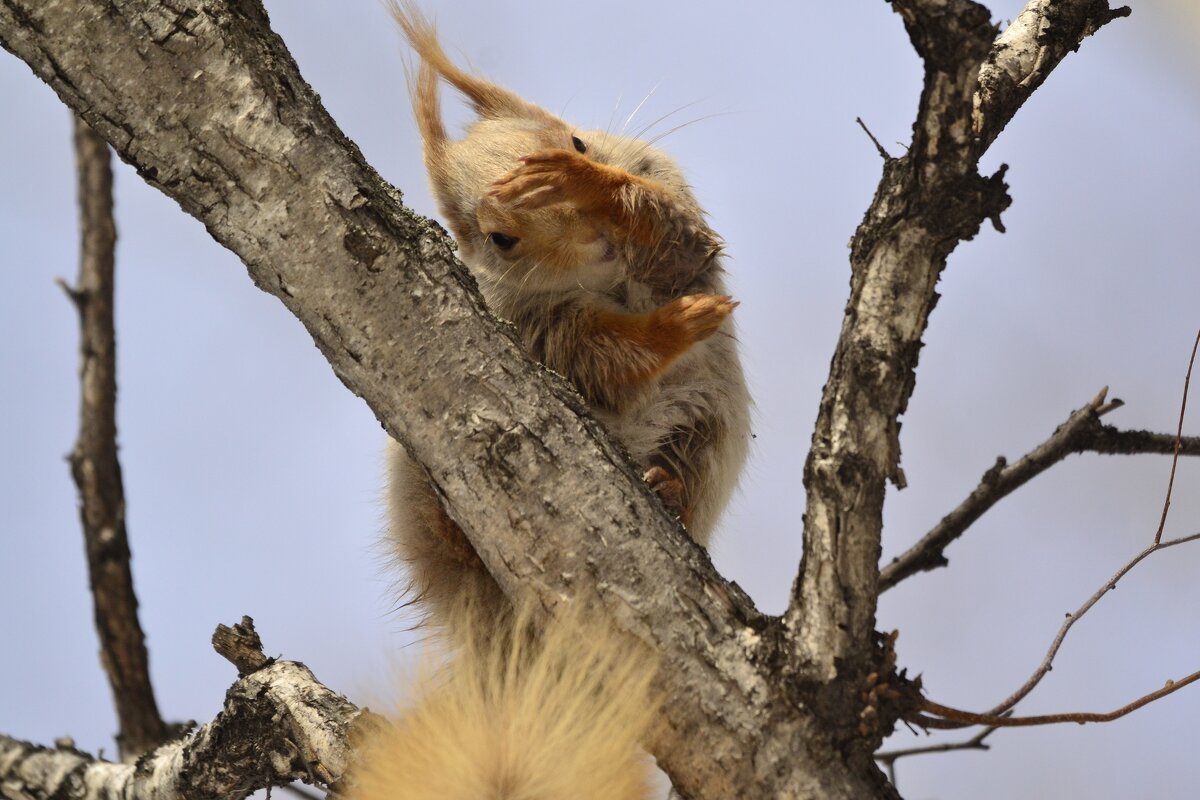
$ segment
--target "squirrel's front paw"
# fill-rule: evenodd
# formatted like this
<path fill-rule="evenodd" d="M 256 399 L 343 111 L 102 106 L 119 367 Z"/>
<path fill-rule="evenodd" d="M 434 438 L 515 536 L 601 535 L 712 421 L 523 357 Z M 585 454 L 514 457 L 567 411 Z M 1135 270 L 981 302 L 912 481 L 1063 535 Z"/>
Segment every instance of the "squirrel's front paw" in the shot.
<path fill-rule="evenodd" d="M 655 312 L 660 323 L 676 330 L 681 337 L 690 342 L 695 342 L 706 338 L 716 332 L 739 303 L 728 296 L 697 294 L 680 297 L 661 307 Z"/>
<path fill-rule="evenodd" d="M 522 209 L 535 209 L 559 203 L 569 203 L 583 210 L 591 210 L 607 202 L 613 202 L 619 179 L 614 170 L 568 150 L 552 149 L 538 152 L 520 159 L 522 164 L 493 183 L 488 194 L 510 207 Z"/>

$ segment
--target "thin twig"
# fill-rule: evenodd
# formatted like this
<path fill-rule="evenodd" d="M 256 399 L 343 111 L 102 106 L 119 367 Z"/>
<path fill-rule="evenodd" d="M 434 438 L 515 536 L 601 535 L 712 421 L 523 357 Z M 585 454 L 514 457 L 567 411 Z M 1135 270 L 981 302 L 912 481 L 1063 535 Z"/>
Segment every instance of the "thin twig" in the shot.
<path fill-rule="evenodd" d="M 870 139 L 885 162 L 889 162 L 894 159 L 886 150 L 879 141 L 869 129 L 864 122 L 861 117 L 856 117 L 856 121 Z"/>
<path fill-rule="evenodd" d="M 1198 348 L 1200 348 L 1200 331 L 1198 331 L 1189 360 L 1185 378 L 1173 455 L 1166 496 L 1164 502 L 1159 525 L 1155 535 L 1154 541 L 1157 545 L 1161 539 L 1169 511 L 1179 454 L 1191 376 Z"/>
<path fill-rule="evenodd" d="M 1169 511 L 1172 485 L 1182 437 L 1182 425 L 1188 396 L 1191 372 L 1200 342 L 1200 332 L 1191 354 L 1182 394 L 1180 418 L 1175 443 L 1171 475 L 1159 525 L 1152 545 L 1140 552 L 1103 585 L 1078 609 L 1066 618 L 1049 650 L 1038 668 L 1025 684 L 1004 701 L 987 713 L 993 715 L 1006 712 L 1027 695 L 1051 669 L 1052 662 L 1071 627 L 1105 595 L 1116 587 L 1118 581 L 1144 559 L 1158 551 L 1199 539 L 1200 533 L 1163 542 L 1161 536 Z"/>
<path fill-rule="evenodd" d="M 988 470 L 972 493 L 915 544 L 880 571 L 880 592 L 886 591 L 910 576 L 948 565 L 944 550 L 997 502 L 1069 455 L 1087 452 L 1118 455 L 1149 454 L 1166 454 L 1200 456 L 1200 437 L 1183 437 L 1180 432 L 1174 435 L 1120 429 L 1099 423 L 1099 418 L 1124 404 L 1119 399 L 1105 400 L 1106 388 L 1083 407 L 1073 412 L 1048 439 L 1011 465 L 1002 457 Z"/>
<path fill-rule="evenodd" d="M 1116 588 L 1117 583 L 1140 562 L 1155 552 L 1200 539 L 1200 533 L 1150 545 L 1139 553 L 1119 570 L 1074 612 L 1067 615 L 1054 640 L 1038 668 L 1022 686 L 1002 702 L 983 715 L 992 716 L 1004 713 L 1029 694 L 1032 690 L 1052 668 L 1052 663 L 1066 636 L 1075 623 L 1083 616 L 1106 594 Z"/>
<path fill-rule="evenodd" d="M 122 759 L 130 760 L 167 739 L 167 728 L 159 714 L 149 676 L 147 651 L 139 621 L 129 562 L 130 555 L 125 526 L 125 505 L 120 466 L 117 455 L 115 410 L 116 398 L 115 343 L 113 315 L 114 252 L 116 233 L 112 213 L 112 176 L 108 144 L 76 117 L 74 138 L 77 158 L 82 244 L 78 284 L 72 289 L 60 281 L 79 312 L 81 332 L 81 393 L 80 430 L 70 457 L 71 470 L 80 495 L 80 510 L 93 597 L 95 622 L 101 645 L 101 658 L 113 695 L 120 727 L 117 739 Z"/>
<path fill-rule="evenodd" d="M 926 700 L 922 710 L 938 715 L 945 722 L 962 725 L 983 724 L 1004 727 L 1051 724 L 1061 722 L 1101 722 L 1115 720 L 1200 678 L 1200 670 L 1178 681 L 1168 681 L 1164 687 L 1109 713 L 1082 712 L 1024 717 L 1007 716 L 1013 707 L 1031 692 L 1051 669 L 1055 657 L 1071 628 L 1106 594 L 1116 588 L 1117 583 L 1136 566 L 1155 552 L 1200 539 L 1200 532 L 1163 542 L 1161 537 L 1168 516 L 1175 469 L 1183 440 L 1182 430 L 1190 384 L 1191 373 L 1200 343 L 1199 331 L 1189 361 L 1182 394 L 1180 415 L 1175 441 L 1171 473 L 1159 525 L 1152 544 L 1145 548 L 1124 565 L 1073 613 L 1068 614 L 1040 665 L 1020 688 L 994 708 L 982 714 L 962 711 Z M 1103 399 L 1103 391 L 1092 403 Z"/>
<path fill-rule="evenodd" d="M 981 724 L 997 727 L 1023 727 L 1072 722 L 1080 724 L 1113 721 L 1168 695 L 1200 679 L 1200 670 L 1177 681 L 1168 680 L 1165 686 L 1113 711 L 1105 713 L 1085 712 L 1064 713 L 1023 717 L 996 715 L 990 713 L 978 714 L 948 707 L 929 701 L 924 704 L 924 710 L 963 726 Z"/>
<path fill-rule="evenodd" d="M 999 728 L 993 725 L 984 729 L 969 739 L 957 742 L 950 742 L 924 746 L 886 751 L 881 751 L 874 754 L 875 760 L 885 765 L 888 769 L 893 783 L 895 783 L 893 769 L 894 763 L 897 759 L 910 756 L 972 749 L 979 750 L 989 750 L 990 746 L 984 741 Z"/>

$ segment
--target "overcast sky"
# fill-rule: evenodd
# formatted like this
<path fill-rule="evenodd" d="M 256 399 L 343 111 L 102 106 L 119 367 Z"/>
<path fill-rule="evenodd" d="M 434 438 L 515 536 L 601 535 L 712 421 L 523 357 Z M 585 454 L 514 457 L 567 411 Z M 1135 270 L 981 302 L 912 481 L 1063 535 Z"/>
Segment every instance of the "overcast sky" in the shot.
<path fill-rule="evenodd" d="M 444 3 L 437 13 L 444 41 L 458 59 L 583 127 L 617 127 L 646 98 L 628 129 L 654 136 L 680 161 L 728 247 L 743 353 L 756 404 L 754 455 L 715 546 L 714 561 L 769 613 L 781 612 L 800 556 L 801 470 L 848 288 L 847 244 L 880 176 L 880 157 L 853 120 L 859 115 L 893 154 L 907 143 L 922 74 L 897 16 L 883 3 L 616 2 L 593 4 Z M 135 574 L 161 707 L 168 719 L 211 719 L 235 673 L 207 644 L 215 624 L 253 615 L 269 652 L 309 663 L 321 680 L 358 701 L 384 695 L 392 665 L 414 653 L 380 556 L 383 433 L 366 406 L 341 386 L 304 331 L 199 225 L 122 165 L 117 173 L 120 426 Z M 1188 352 L 1200 322 L 1197 220 L 1200 215 L 1200 33 L 1192 18 L 1161 3 L 1135 2 L 1133 16 L 1106 27 L 1053 73 L 984 158 L 985 171 L 1008 162 L 1012 202 L 1003 236 L 988 227 L 951 255 L 901 434 L 908 489 L 888 496 L 884 558 L 911 544 L 970 491 L 999 454 L 1018 458 L 1105 385 L 1129 404 L 1107 420 L 1123 427 L 1174 428 Z M 72 483 L 64 460 L 75 435 L 77 397 L 76 315 L 52 279 L 77 271 L 69 115 L 20 61 L 0 55 L 0 229 L 0 605 L 0 731 L 43 743 L 70 733 L 82 748 L 113 753 L 114 716 L 98 661 Z M 950 550 L 951 568 L 914 577 L 881 599 L 879 629 L 900 629 L 899 658 L 940 703 L 981 710 L 1007 696 L 1035 668 L 1062 619 L 1153 536 L 1166 484 L 1168 458 L 1073 457 L 999 505 Z M 900 761 L 898 783 L 905 798 L 1193 797 L 1200 775 L 1191 729 L 1200 707 L 1196 686 L 1110 725 L 998 732 L 990 750 Z M 1200 547 L 1171 550 L 1142 565 L 1072 633 L 1048 679 L 1020 708 L 1021 713 L 1112 709 L 1200 667 Z M 377 0 L 267 2 L 274 24 L 332 115 L 417 211 L 433 214 L 404 87 L 404 49 Z M 1200 531 L 1200 464 L 1182 463 L 1167 535 Z M 997 20 L 1016 14 L 1019 1 L 991 2 Z M 888 746 L 927 742 L 902 729 Z"/>

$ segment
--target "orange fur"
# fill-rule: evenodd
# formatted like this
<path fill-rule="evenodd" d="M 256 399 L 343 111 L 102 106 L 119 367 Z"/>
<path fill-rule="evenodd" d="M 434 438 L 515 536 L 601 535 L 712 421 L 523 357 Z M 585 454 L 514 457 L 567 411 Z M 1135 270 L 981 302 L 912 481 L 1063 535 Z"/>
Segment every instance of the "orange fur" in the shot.
<path fill-rule="evenodd" d="M 572 151 L 560 149 L 549 149 L 523 157 L 521 165 L 495 182 L 489 194 L 521 208 L 539 208 L 556 203 L 566 203 L 606 224 L 608 230 L 618 238 L 627 239 L 641 246 L 654 246 L 666 236 L 656 214 L 638 214 L 623 198 L 622 191 L 631 186 L 646 192 L 655 193 L 659 191 L 654 184 L 617 167 L 601 164 Z"/>
<path fill-rule="evenodd" d="M 714 333 L 737 305 L 728 296 L 690 295 L 675 300 L 650 312 L 639 314 L 629 314 L 600 309 L 592 309 L 590 335 L 596 337 L 598 344 L 611 352 L 612 368 L 600 378 L 613 392 L 622 387 L 634 387 L 658 376 L 693 345 Z"/>
<path fill-rule="evenodd" d="M 658 469 L 650 484 L 701 544 L 706 544 L 734 486 L 749 444 L 748 400 L 730 317 L 736 305 L 726 294 L 720 239 L 711 229 L 679 166 L 651 143 L 600 130 L 582 130 L 507 90 L 454 66 L 440 45 L 433 24 L 408 0 L 391 0 L 392 12 L 420 60 L 410 87 L 433 195 L 492 311 L 511 322 L 533 358 L 569 379 L 643 470 Z M 391 530 L 397 556 L 406 563 L 417 603 L 434 623 L 448 623 L 447 610 L 464 586 L 489 586 L 496 610 L 506 602 L 478 558 L 466 557 L 468 541 L 441 508 L 438 494 L 398 448 L 392 447 Z M 442 116 L 438 85 L 443 81 L 458 90 L 478 114 L 461 137 L 449 138 Z"/>

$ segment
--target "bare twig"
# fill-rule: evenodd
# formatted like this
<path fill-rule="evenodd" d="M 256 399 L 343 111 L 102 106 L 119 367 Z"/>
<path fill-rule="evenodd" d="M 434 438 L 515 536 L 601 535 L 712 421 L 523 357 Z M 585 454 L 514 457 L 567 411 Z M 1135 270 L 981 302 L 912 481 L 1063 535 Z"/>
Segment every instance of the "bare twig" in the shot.
<path fill-rule="evenodd" d="M 1002 457 L 988 470 L 972 493 L 915 544 L 880 571 L 880 591 L 886 591 L 912 575 L 948 565 L 944 550 L 996 503 L 1032 479 L 1072 454 L 1091 452 L 1105 454 L 1150 454 L 1200 455 L 1200 437 L 1185 437 L 1139 431 L 1125 431 L 1099 423 L 1100 417 L 1124 404 L 1118 399 L 1106 400 L 1107 386 L 1087 404 L 1074 412 L 1042 443 L 1011 465 Z"/>
<path fill-rule="evenodd" d="M 1085 712 L 1076 712 L 1022 717 L 999 715 L 988 713 L 978 714 L 948 707 L 927 700 L 923 709 L 944 719 L 963 726 L 982 724 L 994 727 L 1024 727 L 1071 722 L 1081 724 L 1113 721 L 1168 695 L 1200 679 L 1200 670 L 1177 681 L 1168 680 L 1163 687 L 1115 710 L 1107 713 Z"/>
<path fill-rule="evenodd" d="M 1052 663 L 1071 628 L 1110 591 L 1114 590 L 1121 579 L 1146 558 L 1158 551 L 1200 539 L 1200 532 L 1163 542 L 1161 537 L 1169 511 L 1172 485 L 1183 438 L 1182 430 L 1190 384 L 1190 378 L 1200 340 L 1198 332 L 1189 361 L 1182 394 L 1179 422 L 1175 440 L 1171 474 L 1159 524 L 1153 543 L 1141 551 L 1123 566 L 1073 613 L 1068 614 L 1040 665 L 1022 686 L 994 708 L 981 714 L 959 710 L 926 700 L 922 710 L 935 714 L 940 720 L 924 717 L 917 721 L 930 727 L 949 727 L 979 724 L 1001 727 L 1031 726 L 1064 722 L 1105 722 L 1120 718 L 1199 679 L 1200 670 L 1178 681 L 1170 681 L 1162 688 L 1109 713 L 1078 712 L 1024 717 L 1008 716 L 1012 708 L 1032 691 L 1052 668 Z M 1091 407 L 1103 401 L 1103 391 L 1092 402 Z"/>
<path fill-rule="evenodd" d="M 101 660 L 110 683 L 120 727 L 117 740 L 122 759 L 130 760 L 166 740 L 167 728 L 160 716 L 149 677 L 148 656 L 137 614 L 137 605 L 129 563 L 130 554 L 125 527 L 125 507 L 120 466 L 117 455 L 115 410 L 116 394 L 113 302 L 115 227 L 112 214 L 112 176 L 108 144 L 76 117 L 74 137 L 77 160 L 82 242 L 78 283 L 73 289 L 61 282 L 79 312 L 81 332 L 81 405 L 79 434 L 69 460 L 78 492 L 93 598 L 95 623 L 101 646 Z"/>
<path fill-rule="evenodd" d="M 971 722 L 967 724 L 993 724 L 990 720 L 1006 713 L 1029 694 L 1052 668 L 1052 663 L 1066 636 L 1075 623 L 1093 607 L 1106 594 L 1116 588 L 1117 583 L 1140 562 L 1155 552 L 1200 539 L 1200 532 L 1180 538 L 1152 544 L 1143 550 L 1121 568 L 1074 612 L 1068 614 L 1040 665 L 1025 683 L 1011 695 L 989 711 L 975 715 L 981 722 Z M 1126 706 L 1119 716 L 1141 705 Z M 1194 679 L 1190 677 L 1178 683 L 1183 684 Z M 929 707 L 936 705 L 927 701 Z"/>
<path fill-rule="evenodd" d="M 969 739 L 956 742 L 950 742 L 931 745 L 877 752 L 874 756 L 875 760 L 881 763 L 887 769 L 890 781 L 895 785 L 895 761 L 900 758 L 918 755 L 959 751 L 966 750 L 989 750 L 991 746 L 984 742 L 999 727 L 991 726 L 982 730 Z"/>
<path fill-rule="evenodd" d="M 269 664 L 272 660 L 264 654 L 261 640 L 254 627 L 253 620 L 248 616 L 243 616 L 241 622 L 232 626 L 218 625 L 212 637 L 212 644 L 216 652 L 236 666 L 241 676 L 247 675 Z"/>
<path fill-rule="evenodd" d="M 856 117 L 856 122 L 862 129 L 870 139 L 885 162 L 891 161 L 892 157 L 882 145 L 866 125 L 861 117 Z"/>
<path fill-rule="evenodd" d="M 1155 552 L 1200 539 L 1200 532 L 1179 538 L 1152 544 L 1139 553 L 1115 574 L 1081 606 L 1074 613 L 1068 614 L 1052 644 L 1038 668 L 1020 688 L 990 711 L 986 712 L 985 716 L 997 715 L 1009 710 L 1029 693 L 1051 669 L 1052 663 L 1066 636 L 1075 623 L 1095 605 L 1105 594 L 1114 589 L 1119 581 L 1140 562 Z"/>
<path fill-rule="evenodd" d="M 1200 331 L 1198 331 L 1189 360 L 1185 378 L 1171 467 L 1166 494 L 1159 524 L 1154 539 L 1156 545 L 1160 542 L 1168 516 L 1182 438 L 1182 434 L 1192 371 L 1200 343 Z"/>

